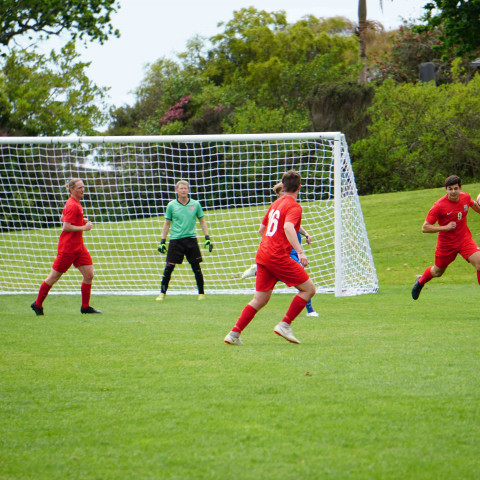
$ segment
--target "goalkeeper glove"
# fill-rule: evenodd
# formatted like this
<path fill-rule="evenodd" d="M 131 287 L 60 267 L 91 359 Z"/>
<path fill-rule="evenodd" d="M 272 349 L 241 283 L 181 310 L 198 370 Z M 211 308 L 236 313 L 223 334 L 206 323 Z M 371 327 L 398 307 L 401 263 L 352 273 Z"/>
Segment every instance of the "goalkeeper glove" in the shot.
<path fill-rule="evenodd" d="M 167 253 L 166 240 L 164 239 L 162 239 L 160 243 L 160 247 L 159 245 L 158 250 L 161 254 L 165 254 Z"/>
<path fill-rule="evenodd" d="M 206 248 L 210 251 L 208 252 L 212 252 L 213 248 L 213 245 L 211 241 L 209 236 L 207 234 L 205 237 L 205 248 Z"/>

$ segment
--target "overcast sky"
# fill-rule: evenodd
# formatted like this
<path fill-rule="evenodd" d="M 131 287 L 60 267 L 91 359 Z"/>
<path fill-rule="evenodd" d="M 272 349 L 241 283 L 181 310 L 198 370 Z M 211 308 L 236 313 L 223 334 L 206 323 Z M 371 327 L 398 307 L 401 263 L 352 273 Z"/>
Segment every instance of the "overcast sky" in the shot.
<path fill-rule="evenodd" d="M 317 17 L 343 16 L 355 21 L 357 20 L 358 0 L 258 0 L 254 2 L 250 0 L 120 0 L 121 8 L 112 18 L 112 24 L 121 31 L 121 38 L 113 38 L 103 45 L 91 42 L 86 49 L 78 47 L 84 61 L 91 61 L 87 75 L 100 87 L 111 87 L 109 103 L 118 107 L 127 104 L 133 104 L 134 100 L 133 90 L 139 85 L 144 76 L 146 65 L 162 57 L 175 58 L 175 54 L 185 51 L 187 41 L 197 34 L 208 38 L 224 30 L 216 25 L 231 20 L 235 11 L 252 6 L 259 10 L 264 10 L 270 12 L 282 10 L 287 11 L 287 21 L 292 24 L 305 15 L 311 14 Z M 401 24 L 401 19 L 418 19 L 423 13 L 423 7 L 429 0 L 383 0 L 383 12 L 380 8 L 380 0 L 367 0 L 368 19 L 380 21 L 387 29 L 393 29 Z"/>

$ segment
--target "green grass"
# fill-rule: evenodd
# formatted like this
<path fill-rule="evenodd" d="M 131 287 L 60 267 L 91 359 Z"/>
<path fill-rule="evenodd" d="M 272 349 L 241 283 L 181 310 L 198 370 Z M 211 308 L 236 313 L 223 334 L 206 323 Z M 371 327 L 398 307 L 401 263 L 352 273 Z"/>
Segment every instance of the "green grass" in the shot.
<path fill-rule="evenodd" d="M 170 296 L 161 304 L 146 296 L 93 296 L 92 304 L 105 312 L 97 316 L 79 315 L 79 296 L 50 295 L 45 304 L 45 317 L 36 317 L 29 308 L 33 296 L 0 296 L 0 479 L 424 479 L 480 479 L 480 383 L 478 369 L 480 363 L 479 290 L 474 269 L 459 258 L 442 277 L 429 283 L 416 303 L 409 297 L 413 279 L 432 262 L 436 236 L 419 233 L 429 205 L 443 193 L 439 190 L 370 196 L 361 200 L 381 287 L 378 294 L 344 298 L 321 294 L 313 299 L 321 318 L 298 317 L 293 327 L 302 345 L 289 344 L 271 331 L 288 306 L 291 295 L 274 295 L 270 304 L 260 312 L 243 334 L 244 348 L 223 345 L 223 339 L 250 296 L 210 296 L 202 303 L 193 296 Z M 471 211 L 468 221 L 475 239 L 479 242 L 480 217 Z M 463 187 L 473 195 L 480 190 L 480 185 Z"/>

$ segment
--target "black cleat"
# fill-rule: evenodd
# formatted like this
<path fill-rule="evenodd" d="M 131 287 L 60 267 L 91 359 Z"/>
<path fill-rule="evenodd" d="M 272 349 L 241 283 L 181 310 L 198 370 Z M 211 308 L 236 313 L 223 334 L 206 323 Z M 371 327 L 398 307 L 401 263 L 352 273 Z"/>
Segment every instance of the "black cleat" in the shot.
<path fill-rule="evenodd" d="M 101 314 L 102 312 L 93 308 L 94 307 L 90 306 L 86 308 L 81 307 L 81 313 L 84 314 Z"/>
<path fill-rule="evenodd" d="M 31 305 L 32 311 L 33 309 L 37 316 L 44 316 L 43 307 L 38 307 L 34 301 Z"/>
<path fill-rule="evenodd" d="M 412 289 L 412 297 L 415 301 L 416 300 L 419 298 L 421 291 L 424 286 L 424 284 L 421 284 L 419 281 L 420 276 L 418 276 L 414 285 Z"/>

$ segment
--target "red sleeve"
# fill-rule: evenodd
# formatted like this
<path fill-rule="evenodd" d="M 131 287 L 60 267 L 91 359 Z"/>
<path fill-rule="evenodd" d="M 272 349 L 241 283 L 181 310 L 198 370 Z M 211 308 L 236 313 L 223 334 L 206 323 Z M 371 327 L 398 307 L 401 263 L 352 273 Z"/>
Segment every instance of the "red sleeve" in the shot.
<path fill-rule="evenodd" d="M 76 220 L 77 216 L 77 208 L 73 204 L 69 202 L 65 207 L 62 213 L 63 213 L 64 217 L 64 222 L 70 223 L 74 224 Z"/>
<path fill-rule="evenodd" d="M 264 217 L 261 223 L 263 224 L 261 225 L 268 226 L 268 222 L 269 218 L 268 216 L 270 211 L 270 208 L 269 208 Z"/>
<path fill-rule="evenodd" d="M 295 225 L 300 222 L 302 215 L 302 208 L 300 205 L 296 204 L 296 205 L 289 209 L 286 214 L 285 218 L 285 222 L 287 222 L 291 223 Z"/>
<path fill-rule="evenodd" d="M 438 205 L 435 203 L 430 210 L 427 215 L 426 220 L 429 223 L 433 225 L 434 224 L 438 221 L 439 216 L 439 212 Z"/>

